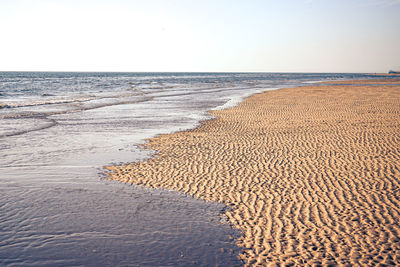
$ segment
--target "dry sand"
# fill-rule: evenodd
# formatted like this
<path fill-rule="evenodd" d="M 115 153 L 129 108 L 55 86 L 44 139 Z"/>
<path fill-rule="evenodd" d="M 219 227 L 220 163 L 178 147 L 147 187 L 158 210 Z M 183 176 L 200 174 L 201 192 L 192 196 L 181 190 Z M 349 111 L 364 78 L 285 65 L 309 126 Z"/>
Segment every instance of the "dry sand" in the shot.
<path fill-rule="evenodd" d="M 148 187 L 176 190 L 198 198 L 224 203 L 232 207 L 226 214 L 231 224 L 244 232 L 237 244 L 245 248 L 241 257 L 247 265 L 289 264 L 298 265 L 372 265 L 384 264 L 400 265 L 400 85 L 400 79 L 392 79 L 376 87 L 376 82 L 352 81 L 353 85 L 328 85 L 303 87 L 270 91 L 249 97 L 237 107 L 226 110 L 210 112 L 218 118 L 205 122 L 194 130 L 158 136 L 149 140 L 148 147 L 159 152 L 155 157 L 144 162 L 109 167 L 109 178 Z"/>

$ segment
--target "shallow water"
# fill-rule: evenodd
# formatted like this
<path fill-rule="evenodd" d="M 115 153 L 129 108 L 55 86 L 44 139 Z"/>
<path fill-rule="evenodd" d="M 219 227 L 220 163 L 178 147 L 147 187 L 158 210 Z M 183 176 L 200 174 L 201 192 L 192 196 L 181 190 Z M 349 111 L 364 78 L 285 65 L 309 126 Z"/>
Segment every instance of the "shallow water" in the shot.
<path fill-rule="evenodd" d="M 13 177 L 12 181 L 1 180 L 0 196 L 0 226 L 2 234 L 0 240 L 0 266 L 154 266 L 223 265 L 228 266 L 241 264 L 237 258 L 238 249 L 231 238 L 239 233 L 221 223 L 218 214 L 225 208 L 221 205 L 197 200 L 178 194 L 161 190 L 150 190 L 113 182 L 95 180 L 96 173 L 90 173 L 93 169 L 82 173 L 82 168 L 67 167 L 46 168 L 48 175 L 33 183 L 21 183 L 29 176 L 34 176 L 39 172 L 43 175 L 44 171 L 33 168 L 16 168 L 8 171 Z M 61 171 L 68 178 L 61 183 L 54 182 L 55 174 Z M 26 175 L 21 176 L 22 170 Z"/>
<path fill-rule="evenodd" d="M 225 206 L 193 199 L 174 192 L 159 190 L 150 190 L 103 180 L 102 166 L 114 163 L 142 160 L 152 155 L 151 151 L 143 151 L 138 147 L 145 139 L 161 133 L 168 133 L 195 127 L 206 115 L 207 110 L 235 105 L 245 96 L 265 90 L 300 85 L 306 82 L 334 79 L 367 78 L 367 76 L 354 74 L 267 74 L 121 73 L 0 73 L 0 112 L 0 265 L 11 266 L 180 266 L 236 265 L 241 263 L 237 258 L 239 251 L 233 239 L 239 233 L 226 224 L 222 224 L 220 214 Z"/>

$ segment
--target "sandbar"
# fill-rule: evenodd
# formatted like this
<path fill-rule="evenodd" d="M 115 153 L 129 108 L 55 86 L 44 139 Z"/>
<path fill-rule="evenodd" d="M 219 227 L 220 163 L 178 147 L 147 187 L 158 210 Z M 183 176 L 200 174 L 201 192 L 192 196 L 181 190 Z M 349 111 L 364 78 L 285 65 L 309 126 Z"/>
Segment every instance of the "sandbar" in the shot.
<path fill-rule="evenodd" d="M 229 109 L 209 112 L 216 118 L 202 122 L 201 126 L 188 131 L 162 135 L 148 140 L 144 147 L 157 151 L 155 156 L 145 161 L 107 167 L 109 179 L 148 187 L 175 190 L 197 198 L 222 203 L 231 207 L 226 213 L 229 223 L 243 233 L 236 243 L 244 249 L 240 257 L 248 266 L 301 265 L 400 265 L 400 78 L 392 79 L 366 80 L 308 86 L 268 91 L 250 96 L 237 106 Z"/>

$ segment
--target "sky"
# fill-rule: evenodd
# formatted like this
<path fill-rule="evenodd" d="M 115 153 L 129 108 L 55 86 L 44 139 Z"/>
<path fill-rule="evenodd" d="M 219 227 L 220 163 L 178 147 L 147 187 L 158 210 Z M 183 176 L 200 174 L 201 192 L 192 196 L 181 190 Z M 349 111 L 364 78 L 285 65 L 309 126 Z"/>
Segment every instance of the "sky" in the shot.
<path fill-rule="evenodd" d="M 363 73 L 386 72 L 391 69 L 400 69 L 400 0 L 209 0 L 17 0 L 0 0 L 0 71 L 121 71 L 134 72 L 138 71 L 187 72 L 359 72 Z"/>

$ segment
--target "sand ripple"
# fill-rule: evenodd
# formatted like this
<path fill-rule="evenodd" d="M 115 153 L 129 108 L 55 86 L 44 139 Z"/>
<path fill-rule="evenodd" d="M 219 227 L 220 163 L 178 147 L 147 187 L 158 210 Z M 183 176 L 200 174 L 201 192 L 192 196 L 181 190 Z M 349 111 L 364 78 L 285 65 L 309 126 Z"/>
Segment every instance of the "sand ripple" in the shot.
<path fill-rule="evenodd" d="M 350 86 L 340 84 L 277 90 L 252 96 L 235 108 L 211 112 L 218 118 L 203 123 L 199 128 L 190 131 L 158 136 L 150 140 L 148 147 L 159 152 L 155 157 L 146 161 L 120 166 L 110 166 L 109 178 L 149 187 L 171 189 L 186 193 L 197 198 L 220 202 L 232 206 L 232 210 L 226 214 L 231 224 L 244 232 L 237 244 L 245 248 L 241 257 L 249 265 L 266 265 L 275 263 L 291 265 L 376 265 L 381 264 L 400 265 L 400 87 L 383 83 L 378 86 L 368 86 L 364 81 Z M 400 84 L 398 78 L 392 84 Z"/>

